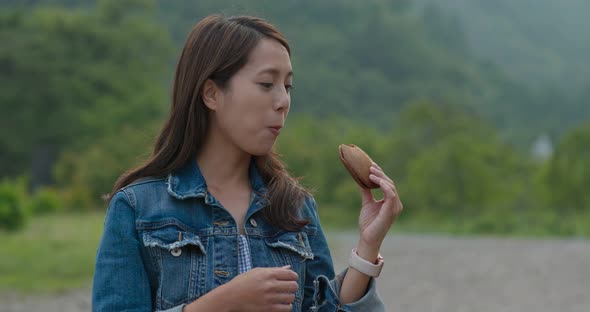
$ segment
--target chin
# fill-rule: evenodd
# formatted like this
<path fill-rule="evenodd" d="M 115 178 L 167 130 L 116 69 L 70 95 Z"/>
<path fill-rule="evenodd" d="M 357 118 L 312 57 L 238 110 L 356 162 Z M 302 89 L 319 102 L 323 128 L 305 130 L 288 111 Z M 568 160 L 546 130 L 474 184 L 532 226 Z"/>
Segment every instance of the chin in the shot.
<path fill-rule="evenodd" d="M 253 156 L 263 156 L 268 155 L 271 151 L 273 149 L 268 148 L 270 149 L 261 150 L 249 151 L 249 155 L 250 154 Z"/>
<path fill-rule="evenodd" d="M 243 149 L 247 152 L 253 156 L 261 156 L 268 155 L 272 150 L 273 145 L 269 145 L 271 146 L 258 146 L 254 148 Z"/>

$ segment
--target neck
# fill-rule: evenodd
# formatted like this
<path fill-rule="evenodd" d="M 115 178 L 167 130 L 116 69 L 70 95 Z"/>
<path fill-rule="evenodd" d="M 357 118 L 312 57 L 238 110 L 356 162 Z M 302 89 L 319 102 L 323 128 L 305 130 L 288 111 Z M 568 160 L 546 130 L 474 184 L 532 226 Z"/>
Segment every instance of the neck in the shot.
<path fill-rule="evenodd" d="M 197 156 L 197 162 L 209 188 L 214 190 L 224 188 L 232 188 L 249 186 L 249 180 L 248 171 L 250 162 L 252 156 L 230 142 L 212 127 L 209 132 L 206 140 L 201 150 Z"/>

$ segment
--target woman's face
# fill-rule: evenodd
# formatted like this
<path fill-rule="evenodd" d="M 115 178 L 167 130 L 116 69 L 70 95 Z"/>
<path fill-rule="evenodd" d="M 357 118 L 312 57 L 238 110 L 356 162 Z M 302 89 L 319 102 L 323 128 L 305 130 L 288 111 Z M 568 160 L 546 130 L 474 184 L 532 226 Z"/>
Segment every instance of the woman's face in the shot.
<path fill-rule="evenodd" d="M 212 115 L 213 123 L 227 140 L 242 150 L 252 155 L 264 155 L 270 151 L 278 136 L 285 122 L 290 106 L 290 90 L 292 83 L 292 69 L 289 55 L 285 47 L 273 39 L 263 38 L 251 52 L 248 61 L 229 81 L 226 89 L 218 92 L 215 111 Z"/>

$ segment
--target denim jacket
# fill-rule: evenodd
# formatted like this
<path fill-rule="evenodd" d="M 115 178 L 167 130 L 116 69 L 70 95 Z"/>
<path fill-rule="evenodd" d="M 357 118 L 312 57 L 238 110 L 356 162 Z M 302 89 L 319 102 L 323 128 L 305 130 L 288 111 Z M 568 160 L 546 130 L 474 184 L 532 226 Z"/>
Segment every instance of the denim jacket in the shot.
<path fill-rule="evenodd" d="M 232 280 L 238 273 L 238 229 L 232 216 L 207 190 L 206 184 L 197 163 L 193 161 L 165 178 L 144 178 L 119 190 L 110 201 L 104 224 L 104 232 L 97 251 L 92 294 L 92 311 L 181 311 L 184 306 L 217 287 Z M 299 275 L 298 288 L 292 311 L 386 311 L 376 289 L 375 280 L 371 278 L 366 294 L 356 302 L 343 306 L 339 301 L 338 294 L 346 270 L 335 276 L 330 252 L 318 218 L 316 203 L 312 197 L 306 198 L 301 214 L 311 222 L 298 232 L 291 232 L 272 226 L 262 216 L 262 208 L 269 203 L 264 197 L 266 189 L 254 163 L 251 162 L 249 173 L 254 196 L 247 212 L 244 227 L 251 253 L 253 267 L 277 267 L 288 265 Z"/>

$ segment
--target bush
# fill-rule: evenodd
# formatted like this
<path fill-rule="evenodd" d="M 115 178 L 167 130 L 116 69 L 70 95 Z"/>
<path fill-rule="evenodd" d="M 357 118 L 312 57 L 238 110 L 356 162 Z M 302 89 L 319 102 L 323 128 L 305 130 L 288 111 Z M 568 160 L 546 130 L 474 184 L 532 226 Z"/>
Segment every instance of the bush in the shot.
<path fill-rule="evenodd" d="M 115 135 L 106 136 L 83 151 L 70 151 L 62 154 L 54 169 L 54 175 L 59 187 L 65 190 L 64 196 L 69 210 L 81 211 L 90 210 L 96 207 L 104 207 L 103 195 L 109 193 L 118 177 L 128 169 L 135 167 L 140 164 L 151 147 L 151 141 L 154 133 L 160 123 L 148 124 L 145 129 L 123 128 Z"/>
<path fill-rule="evenodd" d="M 69 212 L 87 212 L 92 210 L 97 205 L 95 199 L 94 201 L 91 195 L 91 192 L 88 187 L 80 184 L 76 184 L 67 187 L 62 190 L 61 193 L 65 210 Z"/>
<path fill-rule="evenodd" d="M 42 215 L 54 213 L 63 210 L 63 202 L 60 196 L 56 190 L 51 189 L 47 188 L 42 189 L 38 190 L 29 205 L 29 211 L 34 215 Z"/>
<path fill-rule="evenodd" d="M 550 209 L 557 209 L 554 207 L 559 207 L 559 212 L 574 219 L 576 215 L 590 212 L 590 193 L 587 189 L 590 184 L 590 122 L 586 122 L 566 134 L 556 149 L 555 153 L 546 165 L 541 175 L 542 187 L 541 197 Z"/>
<path fill-rule="evenodd" d="M 24 207 L 24 195 L 19 186 L 19 184 L 11 181 L 3 181 L 0 185 L 0 229 L 3 229 L 11 231 L 15 231 L 21 229 L 26 224 L 27 216 Z"/>

